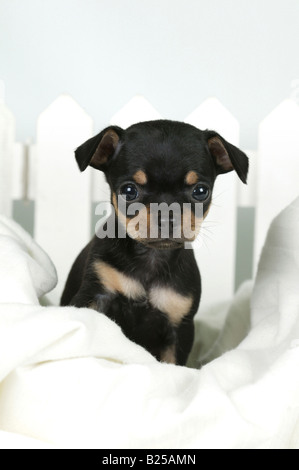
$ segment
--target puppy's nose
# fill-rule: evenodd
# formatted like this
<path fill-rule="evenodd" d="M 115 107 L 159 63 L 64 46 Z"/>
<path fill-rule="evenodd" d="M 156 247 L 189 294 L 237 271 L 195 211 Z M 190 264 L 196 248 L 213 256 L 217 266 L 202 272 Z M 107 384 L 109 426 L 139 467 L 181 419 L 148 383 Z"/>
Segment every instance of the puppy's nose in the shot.
<path fill-rule="evenodd" d="M 177 218 L 170 214 L 167 216 L 163 216 L 163 215 L 159 213 L 158 216 L 158 227 L 160 230 L 161 231 L 170 229 L 169 230 L 169 234 L 171 235 L 173 230 L 178 226 L 179 222 L 177 219 Z"/>
<path fill-rule="evenodd" d="M 160 212 L 158 215 L 158 226 L 160 229 L 163 228 L 168 227 L 166 226 L 172 227 L 174 222 L 173 217 L 172 215 L 166 216 L 162 216 L 162 215 Z"/>

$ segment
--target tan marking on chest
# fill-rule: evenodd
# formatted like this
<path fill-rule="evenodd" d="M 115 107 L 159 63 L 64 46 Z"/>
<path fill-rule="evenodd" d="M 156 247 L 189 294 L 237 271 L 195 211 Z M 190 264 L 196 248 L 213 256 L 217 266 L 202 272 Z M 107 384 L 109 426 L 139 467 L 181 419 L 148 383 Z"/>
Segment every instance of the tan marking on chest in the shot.
<path fill-rule="evenodd" d="M 168 316 L 170 321 L 174 324 L 178 324 L 184 316 L 188 314 L 191 308 L 193 301 L 192 296 L 184 296 L 176 292 L 172 289 L 167 287 L 155 287 L 150 290 L 149 296 L 149 300 L 152 306 L 156 308 L 164 313 Z"/>
<path fill-rule="evenodd" d="M 94 268 L 97 276 L 102 285 L 109 291 L 115 293 L 117 292 L 129 298 L 134 299 L 145 297 L 146 295 L 145 291 L 141 283 L 134 279 L 122 273 L 113 267 L 106 263 L 102 261 L 96 261 L 94 264 Z"/>
<path fill-rule="evenodd" d="M 176 360 L 175 347 L 173 344 L 172 346 L 170 346 L 161 353 L 161 359 L 160 357 L 161 362 L 163 362 L 171 364 L 176 364 Z"/>

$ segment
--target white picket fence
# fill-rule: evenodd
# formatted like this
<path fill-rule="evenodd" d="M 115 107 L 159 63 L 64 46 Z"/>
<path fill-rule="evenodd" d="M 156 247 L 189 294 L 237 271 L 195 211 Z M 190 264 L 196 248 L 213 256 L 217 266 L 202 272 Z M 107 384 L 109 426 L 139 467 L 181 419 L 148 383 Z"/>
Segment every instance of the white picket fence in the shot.
<path fill-rule="evenodd" d="M 38 117 L 36 143 L 15 143 L 15 119 L 2 100 L 0 105 L 0 212 L 12 217 L 12 202 L 20 200 L 35 200 L 34 229 L 34 238 L 50 256 L 57 268 L 59 279 L 58 286 L 48 297 L 51 302 L 58 303 L 70 267 L 78 253 L 90 239 L 94 203 L 109 199 L 109 189 L 102 174 L 89 168 L 84 174 L 79 172 L 74 157 L 74 149 L 101 129 L 94 129 L 92 118 L 68 95 L 61 95 Z M 247 187 L 241 184 L 234 172 L 219 177 L 215 186 L 213 205 L 206 220 L 206 227 L 194 246 L 203 279 L 203 294 L 202 301 L 204 305 L 230 299 L 234 292 L 235 280 L 237 221 L 237 210 L 241 207 L 255 208 L 254 258 L 252 262 L 255 270 L 269 224 L 273 217 L 299 194 L 298 178 L 299 174 L 299 107 L 293 99 L 286 99 L 260 124 L 258 149 L 244 149 L 250 157 L 250 173 Z M 230 142 L 239 146 L 240 124 L 216 98 L 209 98 L 184 120 L 202 129 L 214 129 Z M 125 128 L 132 123 L 164 117 L 159 114 L 144 97 L 136 96 L 128 104 L 112 117 L 110 122 Z M 241 252 L 251 248 L 240 240 Z"/>

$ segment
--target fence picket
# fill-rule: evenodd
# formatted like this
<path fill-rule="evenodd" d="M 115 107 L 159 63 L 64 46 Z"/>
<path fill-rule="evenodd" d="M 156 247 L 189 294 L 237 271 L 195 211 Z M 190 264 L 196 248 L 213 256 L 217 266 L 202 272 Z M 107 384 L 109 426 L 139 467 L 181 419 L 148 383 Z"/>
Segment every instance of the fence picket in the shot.
<path fill-rule="evenodd" d="M 289 99 L 284 101 L 276 108 L 261 122 L 259 132 L 259 141 L 257 169 L 257 194 L 256 219 L 255 242 L 255 269 L 263 246 L 269 225 L 275 216 L 294 199 L 298 196 L 299 192 L 299 107 L 294 100 Z"/>
<path fill-rule="evenodd" d="M 12 168 L 12 192 L 11 194 L 12 200 L 19 200 L 23 198 L 24 178 L 24 146 L 21 142 L 16 143 L 16 141 L 13 146 L 13 157 L 11 166 Z"/>
<path fill-rule="evenodd" d="M 15 124 L 13 115 L 4 104 L 4 87 L 0 80 L 0 211 L 11 217 L 12 199 L 14 202 L 14 215 L 26 229 L 33 233 L 33 215 L 35 220 L 34 237 L 49 255 L 56 266 L 59 278 L 58 287 L 48 296 L 50 301 L 57 304 L 71 265 L 78 253 L 88 241 L 100 214 L 93 213 L 97 203 L 110 200 L 110 190 L 102 173 L 88 168 L 84 174 L 79 173 L 74 157 L 74 149 L 94 134 L 92 120 L 69 95 L 61 95 L 40 115 L 37 125 L 37 145 L 26 143 L 29 150 L 25 159 L 25 144 L 15 142 Z M 271 220 L 298 195 L 299 153 L 299 106 L 293 100 L 285 100 L 260 123 L 258 152 L 252 150 L 248 152 L 251 161 L 248 187 L 241 185 L 235 173 L 219 176 L 216 180 L 213 203 L 198 240 L 194 245 L 196 257 L 202 274 L 203 284 L 202 306 L 219 301 L 230 299 L 234 292 L 235 278 L 240 281 L 250 273 L 252 261 L 254 257 L 255 268 Z M 209 98 L 184 120 L 202 129 L 214 129 L 235 145 L 239 146 L 239 123 L 217 99 Z M 157 110 L 142 96 L 136 96 L 111 118 L 111 123 L 126 128 L 133 123 L 162 118 Z M 252 247 L 253 225 L 255 225 L 255 254 L 251 254 Z M 239 213 L 239 224 L 237 229 L 237 209 Z M 18 208 L 19 220 L 15 213 Z M 30 208 L 24 212 L 25 206 Z"/>
<path fill-rule="evenodd" d="M 236 199 L 237 179 L 236 174 L 231 173 L 218 176 L 215 184 L 213 201 L 208 215 L 204 222 L 198 239 L 194 244 L 195 253 L 202 276 L 203 291 L 201 305 L 205 306 L 215 301 L 215 290 L 217 294 L 217 299 L 226 300 L 230 299 L 234 292 L 235 278 L 236 222 Z M 203 130 L 208 129 L 216 131 L 231 143 L 238 146 L 239 136 L 239 123 L 223 105 L 216 98 L 210 98 L 204 102 L 192 113 L 184 121 Z"/>
<path fill-rule="evenodd" d="M 161 116 L 157 110 L 142 96 L 136 95 L 122 108 L 111 118 L 110 123 L 113 125 L 117 125 L 123 128 L 126 128 L 135 123 L 140 122 L 151 120 L 161 119 Z"/>
<path fill-rule="evenodd" d="M 0 81 L 0 213 L 1 213 L 9 217 L 12 213 L 12 171 L 11 162 L 13 158 L 13 147 L 15 136 L 15 121 L 12 113 L 5 104 L 5 100 L 4 85 L 3 81 Z"/>
<path fill-rule="evenodd" d="M 58 273 L 58 287 L 48 296 L 50 301 L 54 303 L 58 302 L 69 270 L 76 256 L 88 241 L 90 236 L 90 199 L 91 193 L 89 168 L 83 175 L 79 172 L 74 157 L 74 149 L 83 142 L 92 136 L 93 128 L 93 121 L 81 107 L 69 95 L 61 95 L 39 116 L 37 126 L 37 150 L 36 189 L 35 239 L 46 251 L 54 262 Z"/>

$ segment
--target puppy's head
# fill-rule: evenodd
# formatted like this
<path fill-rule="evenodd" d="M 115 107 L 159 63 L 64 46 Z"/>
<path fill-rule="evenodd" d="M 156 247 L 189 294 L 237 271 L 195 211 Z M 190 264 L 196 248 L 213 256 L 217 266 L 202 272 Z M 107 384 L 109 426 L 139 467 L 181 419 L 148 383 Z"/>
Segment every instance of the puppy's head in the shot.
<path fill-rule="evenodd" d="M 133 238 L 149 246 L 157 248 L 178 248 L 186 241 L 193 241 L 198 233 L 203 219 L 207 215 L 211 202 L 214 183 L 217 175 L 235 170 L 242 182 L 246 183 L 248 168 L 248 158 L 241 150 L 229 143 L 214 131 L 202 131 L 188 124 L 174 121 L 160 120 L 136 124 L 124 130 L 116 126 L 105 128 L 101 133 L 87 141 L 76 150 L 75 154 L 80 170 L 84 171 L 88 165 L 104 172 L 111 189 L 111 198 L 116 214 L 126 228 L 127 233 Z"/>

